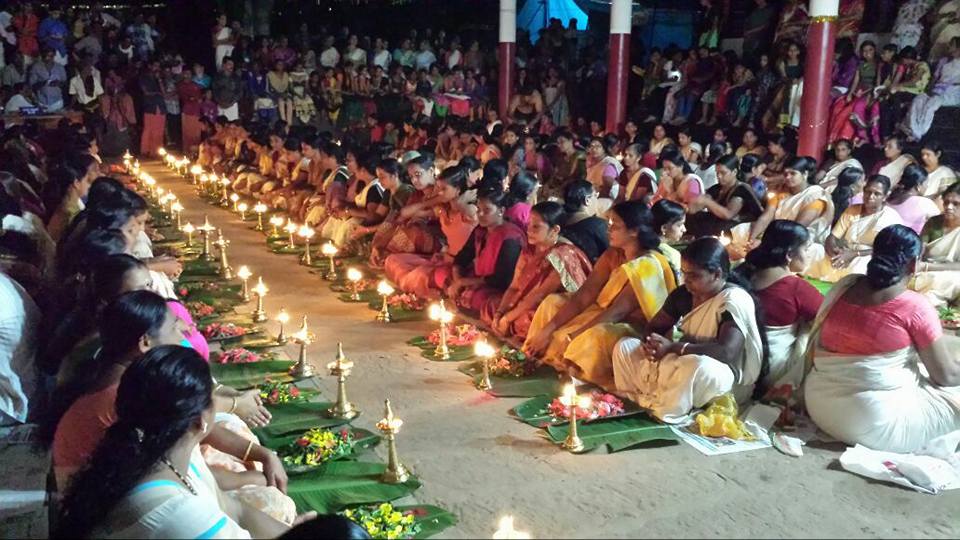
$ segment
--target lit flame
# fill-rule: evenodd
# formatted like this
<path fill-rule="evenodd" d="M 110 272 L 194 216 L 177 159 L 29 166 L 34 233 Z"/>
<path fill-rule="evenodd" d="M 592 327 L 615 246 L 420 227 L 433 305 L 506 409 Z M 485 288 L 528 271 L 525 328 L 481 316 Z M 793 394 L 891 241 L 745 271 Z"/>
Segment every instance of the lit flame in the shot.
<path fill-rule="evenodd" d="M 263 203 L 257 203 L 254 207 L 254 211 L 259 214 L 265 213 L 267 210 L 267 206 Z"/>
<path fill-rule="evenodd" d="M 163 157 L 167 156 L 167 152 L 165 148 L 161 147 L 157 151 L 159 156 Z"/>
<path fill-rule="evenodd" d="M 171 205 L 171 211 L 179 213 L 181 212 L 185 209 L 179 201 L 175 202 Z"/>
<path fill-rule="evenodd" d="M 182 230 L 184 233 L 191 234 L 196 230 L 195 226 L 194 226 L 189 222 L 182 226 Z"/>
<path fill-rule="evenodd" d="M 389 296 L 395 292 L 394 288 L 385 280 L 381 280 L 378 284 L 377 288 L 377 292 L 382 296 Z"/>
<path fill-rule="evenodd" d="M 277 321 L 283 324 L 286 324 L 289 320 L 289 316 L 287 312 L 284 308 L 281 308 L 277 316 Z"/>
<path fill-rule="evenodd" d="M 306 239 L 310 239 L 315 235 L 315 231 L 310 226 L 304 225 L 298 228 L 297 234 L 302 237 Z"/>
<path fill-rule="evenodd" d="M 492 538 L 496 540 L 526 540 L 531 538 L 530 534 L 526 532 L 517 530 L 514 527 L 514 517 L 509 515 L 501 518 L 499 522 L 499 529 L 494 533 Z"/>
<path fill-rule="evenodd" d="M 284 218 L 278 215 L 277 215 L 270 217 L 269 223 L 274 226 L 279 226 L 283 224 L 284 220 Z"/>
<path fill-rule="evenodd" d="M 719 242 L 724 246 L 726 247 L 727 246 L 731 243 L 731 239 L 724 234 L 721 234 L 718 238 Z"/>
<path fill-rule="evenodd" d="M 247 203 L 239 203 L 238 206 L 238 211 L 242 213 L 245 213 L 248 209 L 249 208 Z"/>
<path fill-rule="evenodd" d="M 336 247 L 331 243 L 327 242 L 321 247 L 321 251 L 323 255 L 328 257 L 335 256 L 338 251 Z"/>
<path fill-rule="evenodd" d="M 240 198 L 240 197 L 238 194 L 234 193 L 232 194 L 231 194 L 229 198 L 230 198 L 231 202 L 238 202 Z"/>
<path fill-rule="evenodd" d="M 264 283 L 262 277 L 259 277 L 257 285 L 253 288 L 253 292 L 259 296 L 264 297 L 269 290 Z"/>
<path fill-rule="evenodd" d="M 231 180 L 226 176 L 222 176 L 220 180 L 220 184 L 223 186 L 228 186 L 231 184 Z"/>
<path fill-rule="evenodd" d="M 200 175 L 199 180 L 201 184 L 204 184 L 210 181 L 210 177 L 205 173 L 204 173 Z"/>
<path fill-rule="evenodd" d="M 192 166 L 191 165 L 190 172 L 192 175 L 200 175 L 203 171 L 202 167 L 200 165 L 196 164 Z"/>
<path fill-rule="evenodd" d="M 347 272 L 347 277 L 349 281 L 357 282 L 362 279 L 362 272 L 355 268 L 349 268 Z"/>
<path fill-rule="evenodd" d="M 249 268 L 245 265 L 240 267 L 237 271 L 237 275 L 240 279 L 245 281 L 250 278 L 252 274 Z"/>
<path fill-rule="evenodd" d="M 294 233 L 297 231 L 298 227 L 293 221 L 291 221 L 287 223 L 287 224 L 284 228 L 285 231 L 289 233 Z"/>
<path fill-rule="evenodd" d="M 476 341 L 475 348 L 475 355 L 485 358 L 492 358 L 496 354 L 496 350 L 488 343 L 484 340 Z"/>

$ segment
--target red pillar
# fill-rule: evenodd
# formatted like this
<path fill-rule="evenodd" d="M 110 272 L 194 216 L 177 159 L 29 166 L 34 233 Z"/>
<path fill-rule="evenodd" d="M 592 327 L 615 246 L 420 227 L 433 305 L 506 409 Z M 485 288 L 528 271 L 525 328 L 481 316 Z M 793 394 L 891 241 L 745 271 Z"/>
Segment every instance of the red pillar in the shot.
<path fill-rule="evenodd" d="M 821 161 L 826 145 L 829 124 L 830 96 L 836 25 L 839 0 L 812 0 L 810 4 L 811 23 L 808 32 L 807 51 L 801 102 L 798 155 L 812 157 Z"/>
<path fill-rule="evenodd" d="M 501 119 L 506 118 L 510 103 L 513 94 L 515 81 L 516 25 L 516 0 L 500 0 L 500 19 L 498 57 L 499 64 L 498 85 L 498 112 Z"/>
<path fill-rule="evenodd" d="M 625 122 L 627 110 L 627 93 L 630 64 L 630 35 L 632 23 L 632 0 L 614 0 L 611 4 L 611 21 L 609 43 L 609 57 L 605 128 L 608 133 L 618 133 Z"/>

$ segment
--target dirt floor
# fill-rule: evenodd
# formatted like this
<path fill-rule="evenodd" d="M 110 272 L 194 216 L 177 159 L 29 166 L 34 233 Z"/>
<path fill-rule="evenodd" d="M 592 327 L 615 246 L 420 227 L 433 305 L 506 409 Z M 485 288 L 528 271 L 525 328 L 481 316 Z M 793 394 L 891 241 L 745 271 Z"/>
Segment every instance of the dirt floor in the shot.
<path fill-rule="evenodd" d="M 343 341 L 345 354 L 357 364 L 348 384 L 351 399 L 364 413 L 354 424 L 369 429 L 382 413 L 383 398 L 390 398 L 404 425 L 398 441 L 401 460 L 419 476 L 424 486 L 413 495 L 417 502 L 439 505 L 458 515 L 459 524 L 441 535 L 450 538 L 490 538 L 501 515 L 514 514 L 517 528 L 542 537 L 960 537 L 960 490 L 934 497 L 869 481 L 841 470 L 838 461 L 843 445 L 810 443 L 801 459 L 790 458 L 771 449 L 708 458 L 686 444 L 630 450 L 614 454 L 572 455 L 549 443 L 538 430 L 511 418 L 508 411 L 522 399 L 495 399 L 476 391 L 455 364 L 426 361 L 404 342 L 431 329 L 427 323 L 378 324 L 371 309 L 338 301 L 320 277 L 295 264 L 294 257 L 274 255 L 265 249 L 261 236 L 225 212 L 197 201 L 186 184 L 157 172 L 159 184 L 172 188 L 187 209 L 183 219 L 202 224 L 204 213 L 232 242 L 230 254 L 232 265 L 247 264 L 257 276 L 262 272 L 270 291 L 266 299 L 267 312 L 274 313 L 283 305 L 295 320 L 305 313 L 318 339 L 309 349 L 311 362 L 319 370 L 334 357 L 337 341 Z M 320 383 L 327 395 L 334 396 L 335 382 L 327 376 Z M 0 464 L 9 475 L 9 460 Z"/>

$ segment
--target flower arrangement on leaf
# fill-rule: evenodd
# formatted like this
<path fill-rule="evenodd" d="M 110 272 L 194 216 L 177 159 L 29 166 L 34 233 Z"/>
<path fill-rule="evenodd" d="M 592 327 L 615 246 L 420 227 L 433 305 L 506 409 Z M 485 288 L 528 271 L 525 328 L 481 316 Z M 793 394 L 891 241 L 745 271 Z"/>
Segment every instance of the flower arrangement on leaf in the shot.
<path fill-rule="evenodd" d="M 345 456 L 350 453 L 354 441 L 352 433 L 346 427 L 336 431 L 319 428 L 313 428 L 303 434 L 286 447 L 280 450 L 280 454 L 284 463 L 288 465 L 301 466 L 317 466 L 332 460 Z"/>
<path fill-rule="evenodd" d="M 342 515 L 364 528 L 372 539 L 386 539 L 390 540 L 415 538 L 420 532 L 422 527 L 416 519 L 415 513 L 411 511 L 405 512 L 398 511 L 389 503 L 383 503 L 378 506 L 368 507 L 360 507 L 343 511 Z"/>
<path fill-rule="evenodd" d="M 229 338 L 242 336 L 247 334 L 248 330 L 245 328 L 232 323 L 222 323 L 214 322 L 202 329 L 203 336 L 208 339 Z"/>
<path fill-rule="evenodd" d="M 216 357 L 216 363 L 223 364 L 238 364 L 253 363 L 261 361 L 262 357 L 258 354 L 245 348 L 240 347 L 224 351 Z"/>
<path fill-rule="evenodd" d="M 426 302 L 415 295 L 411 293 L 400 293 L 389 296 L 386 300 L 389 306 L 402 309 L 409 311 L 423 311 L 426 307 Z"/>
<path fill-rule="evenodd" d="M 220 283 L 213 281 L 200 281 L 182 285 L 178 291 L 179 296 L 185 298 L 192 294 L 200 291 L 213 292 L 219 292 L 222 287 Z"/>
<path fill-rule="evenodd" d="M 496 358 L 492 359 L 489 366 L 489 371 L 491 375 L 507 377 L 522 377 L 531 375 L 537 368 L 536 361 L 521 351 L 504 345 L 500 350 Z"/>
<path fill-rule="evenodd" d="M 447 325 L 447 344 L 450 346 L 471 346 L 482 336 L 477 327 L 471 324 L 460 324 L 458 325 Z M 440 344 L 440 332 L 437 328 L 426 337 L 431 344 L 436 345 Z"/>
<path fill-rule="evenodd" d="M 590 395 L 591 399 L 591 403 L 589 407 L 584 408 L 576 407 L 577 420 L 591 420 L 623 414 L 625 410 L 623 402 L 613 394 L 605 393 L 601 391 L 592 391 Z M 558 419 L 569 419 L 569 407 L 565 405 L 557 398 L 548 406 L 548 410 L 551 415 Z"/>
<path fill-rule="evenodd" d="M 199 301 L 193 301 L 191 302 L 186 302 L 185 306 L 195 320 L 196 319 L 207 317 L 212 315 L 215 313 L 215 309 L 212 305 Z"/>
<path fill-rule="evenodd" d="M 945 307 L 941 307 L 938 311 L 942 326 L 948 329 L 956 329 L 960 328 L 960 308 Z"/>
<path fill-rule="evenodd" d="M 261 398 L 265 404 L 272 405 L 302 401 L 306 400 L 299 389 L 293 384 L 275 381 L 268 378 L 258 386 L 259 393 Z"/>

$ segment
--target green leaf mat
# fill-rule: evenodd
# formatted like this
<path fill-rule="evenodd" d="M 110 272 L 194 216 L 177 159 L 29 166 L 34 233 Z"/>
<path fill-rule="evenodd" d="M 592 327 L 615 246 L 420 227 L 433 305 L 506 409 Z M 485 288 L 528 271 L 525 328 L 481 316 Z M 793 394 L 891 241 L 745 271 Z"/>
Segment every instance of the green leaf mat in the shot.
<path fill-rule="evenodd" d="M 338 297 L 341 301 L 348 303 L 363 303 L 368 304 L 373 301 L 374 301 L 380 297 L 375 290 L 359 291 L 359 300 L 355 300 L 351 299 L 351 292 L 347 292 L 339 294 Z"/>
<path fill-rule="evenodd" d="M 270 246 L 270 250 L 278 254 L 303 254 L 305 250 L 303 245 L 296 245 L 292 248 L 286 245 L 286 243 L 282 243 L 282 244 Z"/>
<path fill-rule="evenodd" d="M 394 507 L 396 511 L 405 512 L 413 512 L 417 521 L 421 526 L 421 531 L 413 538 L 418 539 L 425 539 L 436 535 L 448 528 L 456 525 L 458 518 L 452 513 L 439 507 L 428 505 L 420 505 L 418 506 L 400 506 Z"/>
<path fill-rule="evenodd" d="M 284 464 L 285 470 L 291 475 L 295 475 L 306 474 L 316 472 L 323 472 L 330 463 L 347 460 L 354 460 L 356 456 L 378 445 L 382 439 L 379 435 L 367 430 L 356 428 L 348 428 L 353 433 L 354 441 L 350 452 L 333 460 L 329 461 L 318 466 L 305 466 Z M 303 433 L 297 433 L 284 438 L 284 442 L 277 447 L 282 448 L 290 445 L 300 437 Z"/>
<path fill-rule="evenodd" d="M 456 362 L 471 359 L 475 357 L 474 346 L 448 346 L 450 355 L 449 360 L 441 360 L 434 355 L 434 351 L 436 346 L 429 342 L 425 336 L 418 336 L 408 341 L 407 343 L 421 349 L 421 356 L 426 359 L 434 361 Z"/>
<path fill-rule="evenodd" d="M 295 379 L 288 374 L 288 370 L 293 366 L 295 362 L 284 360 L 266 360 L 264 361 L 241 364 L 210 364 L 211 373 L 218 383 L 238 389 L 244 389 L 251 388 L 260 384 L 269 376 L 273 380 L 281 382 L 291 382 Z"/>
<path fill-rule="evenodd" d="M 263 350 L 280 347 L 274 336 L 259 334 L 243 336 L 241 340 L 229 341 L 223 345 L 228 348 L 233 348 L 242 347 L 259 352 Z"/>
<path fill-rule="evenodd" d="M 263 337 L 262 335 L 264 331 L 262 328 L 255 326 L 245 326 L 247 329 L 247 333 L 242 335 L 234 336 L 214 337 L 206 338 L 209 343 L 221 343 L 232 344 L 247 339 L 259 339 Z M 203 321 L 207 321 L 206 317 Z"/>
<path fill-rule="evenodd" d="M 564 419 L 558 419 L 548 412 L 548 405 L 558 396 L 559 392 L 548 395 L 540 395 L 532 398 L 515 407 L 512 412 L 521 421 L 535 427 L 544 427 L 556 425 L 567 425 L 568 421 Z M 623 400 L 625 412 L 617 416 L 584 421 L 582 419 L 581 424 L 588 424 L 646 414 L 637 405 L 627 400 Z M 580 394 L 590 391 L 594 387 L 582 386 L 577 389 Z"/>
<path fill-rule="evenodd" d="M 529 376 L 523 377 L 507 377 L 491 375 L 491 380 L 493 388 L 487 392 L 496 397 L 505 398 L 528 398 L 545 395 L 556 396 L 560 394 L 563 385 L 554 369 L 548 366 L 542 366 Z M 476 386 L 482 376 L 482 368 L 479 361 L 460 365 L 457 370 L 471 377 L 473 386 Z"/>
<path fill-rule="evenodd" d="M 327 417 L 327 410 L 334 405 L 329 402 L 294 402 L 267 406 L 273 417 L 269 425 L 253 430 L 263 445 L 276 449 L 292 434 L 297 435 L 312 428 L 329 428 L 349 424 L 348 420 Z"/>
<path fill-rule="evenodd" d="M 197 259 L 193 260 L 188 260 L 183 262 L 183 271 L 180 277 L 187 276 L 202 276 L 219 277 L 219 264 L 215 261 L 206 261 L 202 259 Z"/>
<path fill-rule="evenodd" d="M 611 452 L 615 452 L 632 448 L 654 441 L 668 441 L 679 442 L 679 437 L 675 434 L 670 426 L 658 423 L 645 415 L 639 415 L 607 420 L 600 420 L 584 424 L 578 424 L 578 434 L 585 444 L 584 453 L 604 446 Z M 567 436 L 569 431 L 568 422 L 561 425 L 549 426 L 546 430 L 551 440 L 556 443 L 562 443 Z"/>
<path fill-rule="evenodd" d="M 412 493 L 421 486 L 420 480 L 413 476 L 404 484 L 384 484 L 379 480 L 386 467 L 386 464 L 351 461 L 330 462 L 323 471 L 316 471 L 291 477 L 288 486 L 287 495 L 293 499 L 299 512 L 316 511 L 321 514 L 333 513 L 350 506 L 392 501 Z"/>

